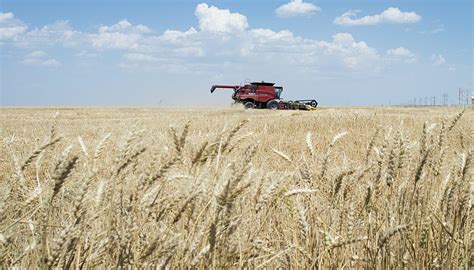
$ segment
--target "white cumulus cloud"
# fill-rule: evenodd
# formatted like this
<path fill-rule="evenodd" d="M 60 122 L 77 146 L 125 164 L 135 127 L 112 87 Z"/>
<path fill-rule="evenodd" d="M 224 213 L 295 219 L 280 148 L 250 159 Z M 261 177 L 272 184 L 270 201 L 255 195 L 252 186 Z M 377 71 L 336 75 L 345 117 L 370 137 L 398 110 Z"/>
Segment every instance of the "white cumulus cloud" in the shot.
<path fill-rule="evenodd" d="M 21 63 L 25 65 L 35 66 L 52 67 L 57 67 L 61 66 L 61 63 L 57 60 L 53 58 L 48 58 L 48 56 L 46 52 L 39 50 L 37 50 L 30 53 L 25 56 Z"/>
<path fill-rule="evenodd" d="M 446 30 L 444 26 L 444 24 L 443 26 L 442 24 L 438 26 L 432 30 L 431 31 L 432 34 L 437 34 L 443 32 L 447 31 Z"/>
<path fill-rule="evenodd" d="M 185 40 L 189 39 L 190 37 L 194 36 L 198 33 L 194 27 L 190 27 L 190 29 L 184 32 L 180 31 L 172 30 L 166 30 L 161 37 L 164 40 L 168 42 L 175 43 L 179 44 Z"/>
<path fill-rule="evenodd" d="M 414 56 L 412 52 L 409 50 L 403 47 L 399 47 L 394 49 L 389 49 L 387 52 L 387 54 L 394 56 L 408 57 L 412 57 Z"/>
<path fill-rule="evenodd" d="M 334 23 L 339 25 L 356 26 L 360 26 L 377 25 L 387 23 L 397 24 L 410 23 L 415 23 L 421 21 L 421 16 L 414 12 L 402 12 L 399 8 L 391 7 L 378 14 L 369 16 L 365 16 L 361 18 L 356 18 L 358 11 L 349 11 L 344 13 L 340 16 L 335 19 Z"/>
<path fill-rule="evenodd" d="M 278 32 L 268 29 L 263 29 L 260 28 L 256 29 L 251 29 L 250 34 L 256 42 L 260 44 L 269 43 L 290 43 L 295 42 L 295 38 L 291 32 L 287 30 L 283 30 Z"/>
<path fill-rule="evenodd" d="M 291 0 L 290 2 L 279 7 L 275 10 L 275 12 L 279 17 L 283 18 L 287 18 L 299 16 L 310 16 L 312 15 L 316 12 L 321 11 L 321 8 L 311 3 L 303 2 L 303 0 Z"/>
<path fill-rule="evenodd" d="M 74 29 L 73 28 L 68 21 L 57 21 L 51 24 L 47 25 L 40 28 L 36 28 L 26 33 L 20 38 L 18 42 L 20 46 L 27 47 L 50 46 L 60 44 L 66 47 L 73 47 L 79 45 L 82 41 L 82 34 Z"/>
<path fill-rule="evenodd" d="M 20 20 L 15 18 L 14 14 L 12 13 L 4 13 L 0 12 L 0 41 L 5 40 L 14 39 L 20 35 L 26 32 L 27 28 L 27 26 Z"/>
<path fill-rule="evenodd" d="M 139 46 L 139 41 L 141 38 L 141 36 L 137 34 L 128 34 L 117 32 L 112 33 L 107 33 L 91 34 L 91 41 L 93 46 L 100 49 L 104 48 L 121 49 L 137 49 Z"/>
<path fill-rule="evenodd" d="M 247 18 L 239 13 L 232 13 L 227 9 L 220 9 L 214 6 L 209 7 L 206 3 L 202 3 L 197 6 L 195 12 L 196 17 L 198 18 L 200 30 L 205 32 L 216 33 L 232 33 L 241 32 L 245 30 L 248 26 Z"/>
<path fill-rule="evenodd" d="M 41 64 L 44 66 L 57 67 L 61 65 L 61 64 L 58 60 L 54 59 L 48 59 L 44 60 Z"/>
<path fill-rule="evenodd" d="M 25 56 L 27 58 L 41 58 L 46 56 L 47 54 L 43 51 L 39 50 L 35 50 L 37 51 L 34 51 L 30 53 Z"/>
<path fill-rule="evenodd" d="M 86 50 L 81 50 L 80 52 L 75 54 L 76 57 L 85 58 L 93 58 L 98 57 L 98 54 L 89 52 Z"/>
<path fill-rule="evenodd" d="M 129 32 L 148 33 L 153 31 L 148 27 L 140 24 L 135 26 L 130 23 L 127 19 L 124 19 L 111 26 L 101 26 L 98 31 L 99 33 L 110 32 Z"/>
<path fill-rule="evenodd" d="M 140 53 L 128 53 L 124 55 L 124 57 L 125 59 L 132 62 L 154 62 L 158 61 L 158 58 L 151 55 L 144 54 Z"/>
<path fill-rule="evenodd" d="M 42 49 L 54 46 L 67 46 L 72 49 L 76 49 L 75 55 L 82 58 L 97 57 L 102 51 L 113 50 L 122 52 L 121 67 L 136 68 L 172 67 L 173 70 L 196 70 L 201 73 L 202 69 L 215 70 L 225 68 L 235 71 L 255 68 L 262 69 L 269 67 L 275 70 L 292 70 L 340 72 L 371 73 L 383 69 L 385 65 L 398 62 L 406 63 L 417 59 L 414 53 L 403 47 L 391 49 L 382 54 L 362 40 L 357 39 L 349 33 L 336 33 L 327 40 L 306 38 L 296 35 L 289 30 L 278 30 L 259 28 L 250 28 L 244 15 L 204 4 L 198 4 L 194 12 L 200 27 L 190 27 L 183 31 L 170 29 L 158 34 L 147 26 L 132 23 L 125 18 L 112 25 L 104 25 L 91 32 L 81 32 L 76 30 L 65 20 L 31 30 L 12 42 L 16 44 L 28 44 L 27 48 L 31 49 L 29 54 L 24 57 L 22 63 L 26 65 L 47 66 L 60 66 L 61 62 L 48 56 Z M 170 69 L 163 68 L 163 72 Z"/>
<path fill-rule="evenodd" d="M 299 66 L 309 70 L 314 69 L 327 68 L 335 70 L 338 69 L 347 69 L 358 72 L 375 71 L 380 69 L 380 57 L 376 49 L 369 46 L 363 41 L 357 41 L 350 33 L 338 33 L 332 36 L 332 41 L 326 41 L 310 39 L 294 36 L 293 33 L 287 30 L 276 32 L 269 29 L 254 29 L 250 31 L 250 41 L 251 46 L 244 48 L 244 56 L 256 59 L 265 59 L 268 61 L 275 61 Z"/>
<path fill-rule="evenodd" d="M 88 39 L 92 46 L 99 49 L 104 49 L 108 48 L 113 49 L 138 49 L 143 46 L 144 42 L 143 42 L 147 34 L 152 32 L 150 28 L 144 25 L 132 25 L 128 20 L 124 19 L 111 26 L 101 26 L 96 33 L 88 35 Z"/>
<path fill-rule="evenodd" d="M 376 49 L 369 46 L 363 41 L 356 41 L 353 36 L 349 33 L 339 33 L 334 35 L 333 36 L 333 40 L 331 43 L 323 42 L 326 47 L 327 52 L 333 54 L 342 61 L 346 67 L 357 71 L 370 70 L 374 70 L 378 69 L 380 57 Z"/>
<path fill-rule="evenodd" d="M 387 55 L 392 58 L 390 59 L 399 60 L 403 60 L 403 62 L 408 63 L 412 63 L 417 61 L 415 54 L 408 49 L 403 47 L 400 47 L 396 48 L 387 50 Z"/>
<path fill-rule="evenodd" d="M 433 54 L 432 54 L 431 58 L 433 66 L 439 66 L 443 65 L 446 61 L 446 60 L 442 54 L 437 54 L 439 55 Z"/>

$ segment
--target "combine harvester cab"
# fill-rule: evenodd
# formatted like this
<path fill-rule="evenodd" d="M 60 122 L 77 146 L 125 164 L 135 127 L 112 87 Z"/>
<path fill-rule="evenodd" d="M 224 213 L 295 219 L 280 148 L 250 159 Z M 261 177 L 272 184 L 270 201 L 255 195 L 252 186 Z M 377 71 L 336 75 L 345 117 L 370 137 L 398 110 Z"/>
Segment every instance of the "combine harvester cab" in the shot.
<path fill-rule="evenodd" d="M 312 99 L 307 100 L 285 101 L 281 99 L 281 94 L 283 91 L 283 86 L 277 86 L 273 83 L 261 81 L 263 82 L 252 82 L 243 86 L 237 85 L 212 85 L 210 92 L 212 93 L 217 89 L 233 89 L 232 99 L 237 103 L 243 104 L 246 109 L 252 109 L 256 108 L 261 109 L 270 109 L 274 110 L 278 109 L 283 110 L 315 110 L 318 104 L 316 100 Z"/>

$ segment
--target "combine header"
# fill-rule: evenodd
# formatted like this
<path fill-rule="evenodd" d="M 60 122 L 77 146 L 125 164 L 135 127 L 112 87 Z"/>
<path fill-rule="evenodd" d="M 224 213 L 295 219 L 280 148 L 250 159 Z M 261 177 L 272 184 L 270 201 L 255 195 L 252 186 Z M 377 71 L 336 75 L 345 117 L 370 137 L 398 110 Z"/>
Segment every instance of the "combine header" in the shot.
<path fill-rule="evenodd" d="M 256 108 L 261 109 L 265 108 L 275 110 L 279 109 L 282 110 L 315 110 L 318 104 L 316 100 L 312 99 L 305 100 L 285 101 L 280 98 L 283 88 L 282 86 L 277 86 L 273 83 L 261 81 L 263 82 L 253 82 L 243 85 L 245 86 L 235 85 L 213 85 L 210 90 L 212 94 L 217 88 L 229 89 L 233 89 L 232 99 L 237 103 L 243 104 L 246 109 L 252 109 Z"/>

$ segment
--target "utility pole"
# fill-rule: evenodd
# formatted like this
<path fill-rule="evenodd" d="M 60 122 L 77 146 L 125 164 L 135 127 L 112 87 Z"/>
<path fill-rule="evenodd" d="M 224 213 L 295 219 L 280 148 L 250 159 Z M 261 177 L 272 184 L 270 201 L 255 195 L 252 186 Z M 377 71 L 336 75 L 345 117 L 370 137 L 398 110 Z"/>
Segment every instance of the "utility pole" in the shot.
<path fill-rule="evenodd" d="M 448 94 L 446 93 L 444 93 L 442 97 L 442 102 L 443 104 L 441 105 L 445 106 L 448 106 Z"/>
<path fill-rule="evenodd" d="M 460 92 L 462 92 L 461 88 L 459 88 L 458 95 L 458 105 L 461 106 L 461 99 L 462 93 Z"/>
<path fill-rule="evenodd" d="M 458 104 L 459 106 L 463 106 L 465 107 L 470 105 L 470 97 L 471 93 L 470 89 L 466 88 L 467 89 L 459 88 L 458 97 Z"/>
<path fill-rule="evenodd" d="M 465 90 L 465 103 L 467 107 L 470 105 L 471 105 L 470 99 L 472 99 L 472 97 L 471 90 L 467 88 Z"/>

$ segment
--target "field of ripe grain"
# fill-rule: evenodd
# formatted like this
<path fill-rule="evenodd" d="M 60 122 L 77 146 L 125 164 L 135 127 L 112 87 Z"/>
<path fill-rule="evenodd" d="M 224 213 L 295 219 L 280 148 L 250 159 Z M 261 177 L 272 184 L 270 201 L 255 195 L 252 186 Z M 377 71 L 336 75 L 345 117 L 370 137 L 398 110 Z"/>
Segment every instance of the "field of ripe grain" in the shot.
<path fill-rule="evenodd" d="M 61 109 L 3 108 L 1 112 L 0 177 L 0 263 L 2 268 L 91 268 L 95 267 L 195 269 L 211 268 L 222 269 L 319 269 L 362 268 L 371 269 L 428 268 L 455 269 L 472 267 L 473 220 L 472 209 L 474 111 L 454 108 L 323 108 L 313 112 L 224 109 Z"/>

